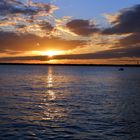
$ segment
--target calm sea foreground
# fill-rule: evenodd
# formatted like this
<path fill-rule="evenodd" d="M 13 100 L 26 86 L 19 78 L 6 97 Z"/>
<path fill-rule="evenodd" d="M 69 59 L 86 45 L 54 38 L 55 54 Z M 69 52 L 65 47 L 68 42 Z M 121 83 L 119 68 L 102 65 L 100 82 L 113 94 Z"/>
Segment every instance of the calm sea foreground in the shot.
<path fill-rule="evenodd" d="M 140 140 L 140 67 L 124 67 L 124 71 L 118 71 L 118 67 L 108 67 L 74 66 L 38 66 L 22 65 L 18 66 L 14 65 L 0 65 L 0 140 Z"/>

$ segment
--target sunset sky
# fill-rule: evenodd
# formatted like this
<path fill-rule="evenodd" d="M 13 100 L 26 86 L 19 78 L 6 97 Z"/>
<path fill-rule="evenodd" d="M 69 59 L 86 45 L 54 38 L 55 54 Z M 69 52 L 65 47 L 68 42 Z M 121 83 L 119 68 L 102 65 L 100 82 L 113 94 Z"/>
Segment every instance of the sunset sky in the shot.
<path fill-rule="evenodd" d="M 140 60 L 140 0 L 0 0 L 0 62 L 5 62 L 36 63 L 73 63 L 104 64 L 137 63 L 137 60 Z"/>

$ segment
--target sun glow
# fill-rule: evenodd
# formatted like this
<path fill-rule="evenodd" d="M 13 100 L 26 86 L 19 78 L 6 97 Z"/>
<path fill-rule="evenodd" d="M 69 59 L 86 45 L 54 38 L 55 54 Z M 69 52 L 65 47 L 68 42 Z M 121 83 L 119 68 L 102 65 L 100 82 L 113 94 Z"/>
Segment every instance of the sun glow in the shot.
<path fill-rule="evenodd" d="M 52 56 L 59 54 L 55 51 L 47 51 L 46 54 L 47 55 L 50 57 L 54 57 Z"/>
<path fill-rule="evenodd" d="M 50 57 L 54 57 L 52 56 L 64 54 L 64 52 L 63 51 L 53 50 L 48 50 L 50 51 L 46 51 L 42 52 L 42 55 L 46 55 Z"/>

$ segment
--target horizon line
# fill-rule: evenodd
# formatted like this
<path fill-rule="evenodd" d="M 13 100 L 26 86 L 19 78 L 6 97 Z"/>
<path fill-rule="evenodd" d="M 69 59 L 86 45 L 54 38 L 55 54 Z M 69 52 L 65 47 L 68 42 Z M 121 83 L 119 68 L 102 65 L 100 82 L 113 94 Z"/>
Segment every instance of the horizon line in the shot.
<path fill-rule="evenodd" d="M 140 67 L 140 64 L 74 64 L 76 63 L 72 64 L 59 64 L 45 63 L 0 63 L 0 65 L 42 65 L 46 66 L 44 65 L 49 66 L 114 66 L 119 67 L 123 66 L 130 67 Z"/>

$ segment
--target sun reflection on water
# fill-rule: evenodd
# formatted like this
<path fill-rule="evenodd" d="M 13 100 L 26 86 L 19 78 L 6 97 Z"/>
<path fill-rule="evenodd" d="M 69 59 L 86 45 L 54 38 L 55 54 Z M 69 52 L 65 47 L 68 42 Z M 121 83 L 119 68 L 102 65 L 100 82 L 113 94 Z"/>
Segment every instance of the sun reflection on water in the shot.
<path fill-rule="evenodd" d="M 53 67 L 48 67 L 48 71 L 46 81 L 46 90 L 43 95 L 43 99 L 41 103 L 40 108 L 42 109 L 42 113 L 41 114 L 42 120 L 55 120 L 62 119 L 65 115 L 66 117 L 66 112 L 64 111 L 66 111 L 64 107 L 60 106 L 59 105 L 57 102 L 57 98 L 58 94 L 57 96 L 58 91 L 55 90 L 54 79 L 53 71 Z"/>
<path fill-rule="evenodd" d="M 53 86 L 53 74 L 52 67 L 48 67 L 48 71 L 47 84 L 48 89 L 47 92 L 48 100 L 55 100 L 56 98 L 55 91 L 54 93 Z"/>

